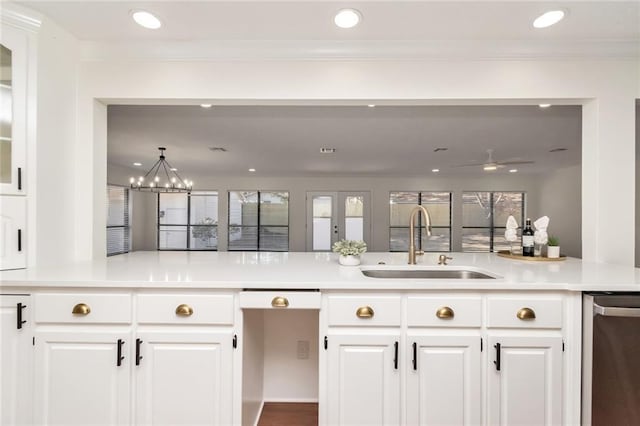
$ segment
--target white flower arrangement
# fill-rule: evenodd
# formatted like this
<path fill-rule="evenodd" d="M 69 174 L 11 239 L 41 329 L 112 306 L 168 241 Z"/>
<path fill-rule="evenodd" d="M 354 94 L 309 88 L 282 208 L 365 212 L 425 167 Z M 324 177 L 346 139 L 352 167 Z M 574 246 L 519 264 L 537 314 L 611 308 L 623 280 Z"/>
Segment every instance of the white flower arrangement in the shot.
<path fill-rule="evenodd" d="M 347 256 L 350 255 L 357 256 L 366 252 L 367 246 L 364 241 L 356 240 L 346 240 L 344 239 L 333 244 L 332 250 L 333 252 L 338 253 L 343 256 Z"/>

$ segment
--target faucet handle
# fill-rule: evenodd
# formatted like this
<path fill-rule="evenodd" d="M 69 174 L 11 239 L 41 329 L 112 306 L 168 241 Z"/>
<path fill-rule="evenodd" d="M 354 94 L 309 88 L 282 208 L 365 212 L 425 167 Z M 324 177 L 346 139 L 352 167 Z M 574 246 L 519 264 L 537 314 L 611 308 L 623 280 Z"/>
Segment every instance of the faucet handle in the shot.
<path fill-rule="evenodd" d="M 438 265 L 447 265 L 447 260 L 451 260 L 454 258 L 444 255 L 445 254 L 440 254 L 438 260 Z"/>
<path fill-rule="evenodd" d="M 420 256 L 424 255 L 426 253 L 422 250 L 415 250 L 415 255 Z"/>

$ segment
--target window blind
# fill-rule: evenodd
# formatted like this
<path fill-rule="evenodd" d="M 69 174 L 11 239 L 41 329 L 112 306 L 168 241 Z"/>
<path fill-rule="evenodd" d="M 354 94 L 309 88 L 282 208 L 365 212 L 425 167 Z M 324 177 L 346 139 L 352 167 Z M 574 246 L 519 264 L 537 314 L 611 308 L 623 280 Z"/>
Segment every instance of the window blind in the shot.
<path fill-rule="evenodd" d="M 107 187 L 107 248 L 107 256 L 129 252 L 130 248 L 130 232 L 129 209 L 129 188 L 109 185 Z"/>

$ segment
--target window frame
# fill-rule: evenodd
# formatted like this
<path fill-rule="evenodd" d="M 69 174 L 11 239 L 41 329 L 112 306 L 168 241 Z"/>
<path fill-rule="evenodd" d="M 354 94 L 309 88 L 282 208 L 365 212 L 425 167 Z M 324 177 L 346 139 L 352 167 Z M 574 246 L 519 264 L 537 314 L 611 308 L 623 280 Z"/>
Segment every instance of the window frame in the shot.
<path fill-rule="evenodd" d="M 389 201 L 393 193 L 418 193 L 418 205 L 422 205 L 422 193 L 447 193 L 449 196 L 449 226 L 433 225 L 430 227 L 433 229 L 449 229 L 449 248 L 446 250 L 423 250 L 430 253 L 445 252 L 452 252 L 452 216 L 453 192 L 445 190 L 410 190 L 406 191 L 389 191 Z M 417 250 L 422 250 L 423 243 L 422 232 L 425 228 L 423 221 L 422 215 L 420 214 L 417 221 L 416 232 L 417 237 L 416 246 Z M 404 252 L 407 250 L 392 250 L 391 245 L 392 229 L 406 229 L 408 233 L 411 225 L 403 226 L 397 226 L 391 225 L 391 213 L 389 219 L 389 227 L 388 229 L 389 235 L 388 239 L 389 243 L 389 252 Z"/>
<path fill-rule="evenodd" d="M 481 191 L 463 190 L 462 195 L 466 193 L 488 193 L 490 206 L 489 205 L 490 215 L 489 226 L 466 226 L 462 225 L 461 228 L 464 234 L 464 229 L 489 229 L 489 253 L 493 253 L 495 246 L 494 241 L 496 229 L 506 230 L 506 226 L 495 226 L 495 216 L 494 207 L 495 209 L 494 194 L 499 193 L 508 193 L 521 194 L 521 216 L 518 221 L 519 225 L 516 231 L 521 231 L 523 222 L 524 222 L 526 202 L 526 191 L 502 190 Z M 465 250 L 463 244 L 461 244 L 461 251 L 468 253 L 486 253 L 486 251 L 471 251 Z M 464 210 L 464 202 L 462 202 L 462 210 Z"/>
<path fill-rule="evenodd" d="M 109 257 L 117 255 L 129 253 L 132 247 L 131 222 L 132 209 L 131 200 L 131 192 L 129 187 L 115 184 L 107 184 L 107 192 L 111 188 L 116 188 L 123 189 L 124 193 L 124 198 L 126 207 L 126 211 L 124 215 L 124 225 L 109 225 L 107 222 L 106 229 L 107 234 L 110 229 L 118 229 L 122 228 L 125 232 L 125 241 L 128 241 L 126 250 L 117 252 L 109 252 L 108 247 L 108 238 L 107 236 L 106 252 L 106 256 Z M 109 197 L 107 197 L 107 209 L 109 206 Z"/>
<path fill-rule="evenodd" d="M 216 228 L 216 235 L 218 235 L 218 227 L 219 219 L 216 219 L 216 225 L 191 225 L 191 196 L 212 196 L 215 194 L 219 201 L 219 192 L 216 190 L 211 190 L 209 191 L 193 191 L 187 194 L 187 203 L 186 224 L 160 224 L 160 198 L 163 193 L 159 192 L 157 195 L 156 205 L 156 251 L 210 251 L 214 252 L 219 250 L 219 244 L 216 244 L 216 248 L 191 248 L 191 239 L 190 234 L 192 228 L 209 226 Z M 186 228 L 186 248 L 160 248 L 160 231 L 162 227 Z M 218 217 L 218 211 L 216 211 L 216 217 Z M 168 193 L 174 195 L 176 193 Z"/>
<path fill-rule="evenodd" d="M 290 244 L 290 191 L 286 190 L 229 190 L 227 193 L 227 235 L 229 236 L 227 240 L 227 251 L 268 252 L 289 252 Z M 256 207 L 256 225 L 232 225 L 230 220 L 231 208 L 230 195 L 235 192 L 255 192 L 257 196 Z M 262 193 L 287 193 L 287 225 L 262 225 L 260 212 L 262 203 Z M 276 250 L 272 249 L 266 250 L 261 249 L 260 244 L 260 234 L 261 228 L 287 228 L 287 246 L 286 250 Z M 231 242 L 230 233 L 231 228 L 256 228 L 256 249 L 237 249 L 231 247 Z"/>

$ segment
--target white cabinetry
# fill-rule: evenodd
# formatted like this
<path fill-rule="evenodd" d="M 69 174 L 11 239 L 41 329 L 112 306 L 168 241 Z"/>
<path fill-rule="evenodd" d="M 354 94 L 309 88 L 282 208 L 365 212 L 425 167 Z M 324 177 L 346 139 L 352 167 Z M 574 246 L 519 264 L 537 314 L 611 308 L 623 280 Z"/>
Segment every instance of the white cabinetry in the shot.
<path fill-rule="evenodd" d="M 487 321 L 489 350 L 487 380 L 488 399 L 487 422 L 492 425 L 558 425 L 563 424 L 563 336 L 562 332 L 564 311 L 562 298 L 557 295 L 525 297 L 508 295 L 487 298 Z"/>
<path fill-rule="evenodd" d="M 365 335 L 355 334 L 331 336 L 328 342 L 328 425 L 391 425 L 400 423 L 400 394 L 399 347 L 400 337 L 399 333 L 387 335 L 381 334 Z"/>
<path fill-rule="evenodd" d="M 40 331 L 36 333 L 36 369 L 35 402 L 36 412 L 35 423 L 42 425 L 123 425 L 130 424 L 130 358 L 131 334 L 126 331 L 102 331 L 96 326 L 88 326 L 74 327 L 68 326 L 66 331 Z"/>
<path fill-rule="evenodd" d="M 540 336 L 521 334 L 505 336 L 489 336 L 489 343 L 494 364 L 488 373 L 488 425 L 529 425 L 533 426 L 562 424 L 562 338 L 558 336 Z"/>
<path fill-rule="evenodd" d="M 29 295 L 0 295 L 0 334 L 1 338 L 0 351 L 0 425 L 16 425 L 31 424 L 32 390 L 32 364 L 33 356 L 31 314 L 32 308 Z"/>
<path fill-rule="evenodd" d="M 23 197 L 7 196 L 0 196 L 0 270 L 26 268 L 26 199 Z"/>
<path fill-rule="evenodd" d="M 230 294 L 142 294 L 137 296 L 137 323 L 134 376 L 136 385 L 135 406 L 135 424 L 156 425 L 228 425 L 234 422 L 233 407 L 233 347 L 236 341 L 232 327 L 234 323 L 234 296 Z"/>
<path fill-rule="evenodd" d="M 38 293 L 34 296 L 36 329 L 35 338 L 35 423 L 43 425 L 119 425 L 130 424 L 131 352 L 133 336 L 131 326 L 131 295 L 119 293 Z"/>

